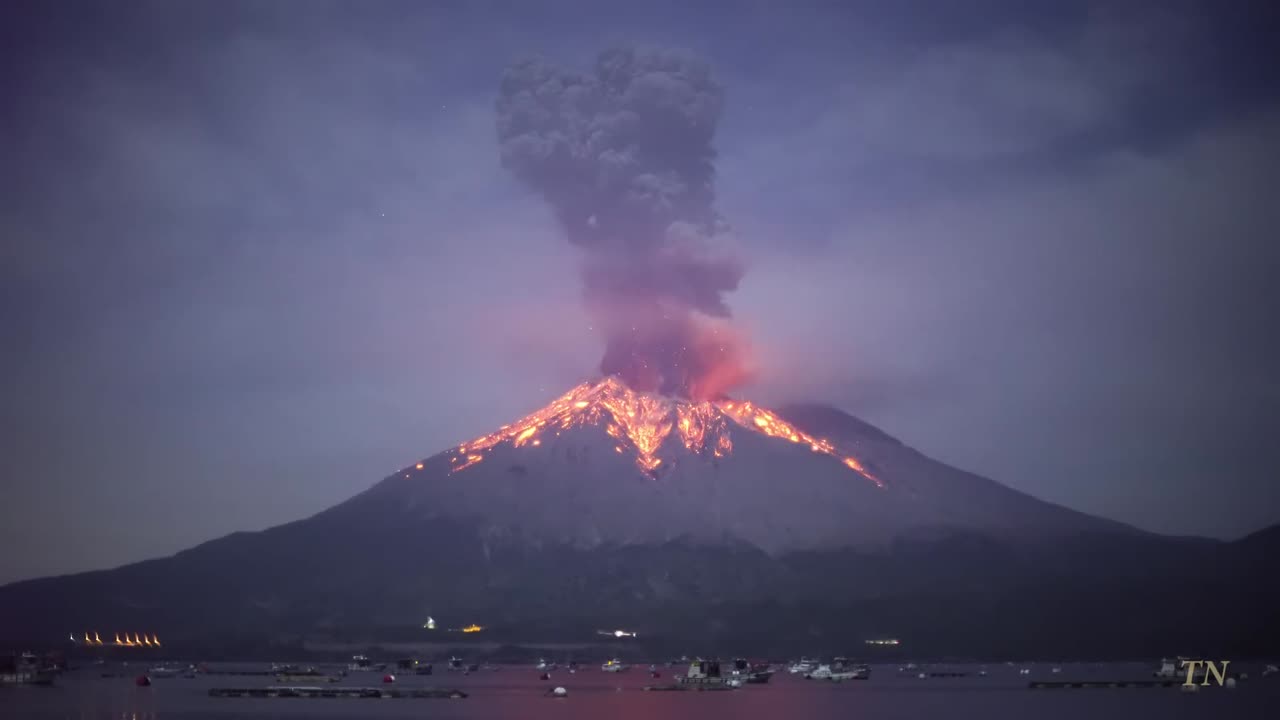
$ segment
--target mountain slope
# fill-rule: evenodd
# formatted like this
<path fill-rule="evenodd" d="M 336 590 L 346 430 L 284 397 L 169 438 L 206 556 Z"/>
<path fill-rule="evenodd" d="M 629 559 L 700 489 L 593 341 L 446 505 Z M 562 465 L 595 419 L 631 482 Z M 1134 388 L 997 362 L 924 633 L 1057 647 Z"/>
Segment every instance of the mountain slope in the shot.
<path fill-rule="evenodd" d="M 602 544 L 651 544 L 683 539 L 699 542 L 740 541 L 775 555 L 796 550 L 885 547 L 901 534 L 943 528 L 967 529 L 1023 541 L 1051 541 L 1064 535 L 1092 532 L 1137 532 L 1128 527 L 1046 503 L 991 481 L 933 461 L 846 414 L 824 408 L 795 409 L 800 420 L 791 426 L 777 416 L 744 403 L 696 404 L 633 393 L 609 381 L 584 386 L 549 405 L 564 412 L 536 413 L 507 427 L 502 440 L 482 439 L 426 460 L 384 480 L 369 492 L 384 496 L 402 512 L 423 517 L 477 518 L 493 535 L 518 534 L 529 540 L 590 547 Z M 702 425 L 682 434 L 683 423 Z"/>
<path fill-rule="evenodd" d="M 1249 594 L 1265 557 L 1221 542 L 1163 538 L 1053 505 L 929 459 L 863 422 L 829 408 L 799 405 L 774 414 L 741 404 L 693 404 L 636 395 L 605 381 L 579 387 L 545 409 L 496 432 L 404 468 L 351 499 L 312 517 L 256 533 L 237 533 L 166 558 L 111 570 L 23 582 L 0 588 L 0 616 L 25 620 L 0 625 L 0 642 L 48 644 L 75 630 L 158 632 L 174 646 L 245 649 L 299 637 L 423 640 L 422 620 L 429 614 L 448 627 L 479 621 L 498 642 L 592 638 L 597 627 L 641 627 L 652 651 L 696 652 L 689 644 L 745 652 L 850 651 L 862 638 L 889 634 L 910 639 L 913 651 L 925 653 L 1039 652 L 1113 654 L 1141 649 L 1172 653 L 1195 647 L 1269 648 L 1276 638 L 1255 632 L 1250 612 L 1264 612 L 1275 591 Z M 1212 627 L 1195 620 L 1226 599 L 1241 611 Z"/>

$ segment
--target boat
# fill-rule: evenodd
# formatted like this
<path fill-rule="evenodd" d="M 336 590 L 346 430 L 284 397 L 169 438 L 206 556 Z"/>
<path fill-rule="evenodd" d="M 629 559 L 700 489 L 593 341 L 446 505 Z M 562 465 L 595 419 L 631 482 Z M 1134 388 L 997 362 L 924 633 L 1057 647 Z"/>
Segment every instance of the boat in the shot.
<path fill-rule="evenodd" d="M 462 672 L 465 674 L 472 672 L 477 672 L 481 669 L 479 664 L 469 664 L 464 662 L 461 658 L 455 657 L 451 657 L 448 662 L 448 671 L 455 672 Z"/>
<path fill-rule="evenodd" d="M 536 670 L 544 672 L 548 672 L 557 668 L 557 664 L 553 662 L 550 662 L 544 659 L 540 658 L 535 667 Z"/>
<path fill-rule="evenodd" d="M 807 658 L 803 658 L 798 661 L 790 665 L 787 669 L 788 673 L 793 674 L 807 675 L 815 669 L 817 663 Z"/>
<path fill-rule="evenodd" d="M 827 680 L 837 682 L 852 680 L 865 680 L 870 678 L 870 666 L 863 664 L 849 664 L 844 657 L 836 657 L 829 663 L 819 664 L 817 668 L 805 675 L 806 679 L 821 680 Z"/>
<path fill-rule="evenodd" d="M 745 683 L 745 678 L 739 677 L 722 675 L 720 663 L 716 661 L 709 661 L 697 660 L 690 663 L 687 673 L 683 676 L 677 676 L 676 681 L 679 686 L 694 687 L 701 689 L 713 688 L 717 689 L 728 688 L 741 688 Z"/>
<path fill-rule="evenodd" d="M 601 670 L 605 672 L 621 672 L 626 670 L 630 667 L 620 660 L 615 658 L 605 662 L 601 667 Z"/>
<path fill-rule="evenodd" d="M 148 676 L 155 678 L 173 678 L 184 674 L 188 671 L 188 667 L 170 666 L 165 666 L 161 665 L 150 668 L 147 672 Z"/>
<path fill-rule="evenodd" d="M 25 652 L 18 656 L 0 659 L 0 685 L 52 685 L 57 674 L 56 669 L 40 660 L 37 656 L 29 652 Z"/>
<path fill-rule="evenodd" d="M 1189 678 L 1185 664 L 1188 658 L 1180 656 L 1172 660 L 1162 657 L 1160 667 L 1152 673 L 1153 677 L 1164 679 L 1186 679 L 1193 683 L 1201 682 L 1206 679 L 1207 667 L 1203 664 L 1197 665 Z"/>
<path fill-rule="evenodd" d="M 428 675 L 432 674 L 432 666 L 428 663 L 422 663 L 414 658 L 403 658 L 397 661 L 395 671 L 404 674 L 409 674 Z"/>
<path fill-rule="evenodd" d="M 371 671 L 375 670 L 369 658 L 363 655 L 354 655 L 346 670 L 353 672 L 364 671 Z"/>
<path fill-rule="evenodd" d="M 830 664 L 822 663 L 811 671 L 804 675 L 804 679 L 817 680 L 829 679 L 832 674 L 832 670 Z"/>
<path fill-rule="evenodd" d="M 851 680 L 868 680 L 870 676 L 870 666 L 863 664 L 858 665 L 850 665 L 840 670 L 833 671 L 828 679 L 834 682 L 839 682 Z"/>
<path fill-rule="evenodd" d="M 734 662 L 730 675 L 740 679 L 747 684 L 765 684 L 770 680 L 774 672 L 767 662 L 751 662 L 742 658 L 737 658 Z"/>

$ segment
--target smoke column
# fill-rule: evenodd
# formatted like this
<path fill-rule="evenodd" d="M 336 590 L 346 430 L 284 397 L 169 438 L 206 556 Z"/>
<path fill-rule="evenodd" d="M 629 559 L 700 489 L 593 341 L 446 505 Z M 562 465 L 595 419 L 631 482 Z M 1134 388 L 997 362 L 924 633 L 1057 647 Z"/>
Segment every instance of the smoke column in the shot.
<path fill-rule="evenodd" d="M 734 254 L 729 229 L 714 208 L 714 134 L 723 104 L 723 93 L 706 64 L 684 52 L 614 48 L 599 55 L 592 75 L 567 72 L 535 59 L 514 64 L 504 75 L 496 104 L 501 164 L 549 203 L 570 242 L 583 248 L 584 297 L 590 314 L 607 339 L 601 372 L 618 375 L 633 388 L 702 399 L 716 395 L 746 378 L 738 343 L 726 321 L 730 314 L 723 295 L 736 289 L 745 270 Z"/>

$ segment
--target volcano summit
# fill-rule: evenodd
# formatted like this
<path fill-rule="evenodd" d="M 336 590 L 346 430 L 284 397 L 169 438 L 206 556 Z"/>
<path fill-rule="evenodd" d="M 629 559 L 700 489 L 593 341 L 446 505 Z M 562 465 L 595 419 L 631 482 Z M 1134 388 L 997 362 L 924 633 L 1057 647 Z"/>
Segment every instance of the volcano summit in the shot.
<path fill-rule="evenodd" d="M 1124 532 L 1123 526 L 1066 510 L 930 461 L 890 437 L 835 411 L 823 415 L 795 407 L 791 411 L 821 427 L 811 433 L 754 403 L 729 399 L 699 402 L 633 390 L 614 377 L 580 385 L 543 408 L 499 430 L 407 467 L 369 492 L 393 498 L 427 518 L 437 515 L 482 517 L 495 532 L 525 534 L 538 540 L 576 545 L 655 543 L 683 540 L 740 542 L 773 553 L 809 548 L 885 546 L 903 532 L 941 528 L 967 528 L 1007 536 L 1048 538 L 1061 533 L 1102 530 Z"/>
<path fill-rule="evenodd" d="M 931 460 L 871 426 L 833 408 L 811 405 L 766 410 L 738 400 L 695 401 L 635 390 L 613 377 L 579 385 L 545 407 L 496 431 L 405 467 L 355 497 L 310 518 L 258 532 L 236 533 L 175 555 L 111 570 L 15 583 L 0 589 L 0 614 L 29 621 L 2 625 L 0 640 L 49 646 L 73 628 L 143 627 L 166 638 L 166 647 L 217 648 L 240 653 L 311 640 L 431 642 L 421 624 L 428 615 L 449 626 L 482 625 L 486 642 L 593 642 L 600 627 L 640 628 L 649 652 L 848 652 L 870 636 L 902 637 L 914 653 L 993 653 L 1109 656 L 1175 650 L 1165 642 L 1240 650 L 1266 647 L 1276 639 L 1258 635 L 1251 618 L 1280 596 L 1280 588 L 1256 586 L 1271 547 L 1265 539 L 1238 543 L 1160 537 L 1054 505 Z M 1194 621 L 1228 598 L 1239 611 L 1212 626 Z"/>

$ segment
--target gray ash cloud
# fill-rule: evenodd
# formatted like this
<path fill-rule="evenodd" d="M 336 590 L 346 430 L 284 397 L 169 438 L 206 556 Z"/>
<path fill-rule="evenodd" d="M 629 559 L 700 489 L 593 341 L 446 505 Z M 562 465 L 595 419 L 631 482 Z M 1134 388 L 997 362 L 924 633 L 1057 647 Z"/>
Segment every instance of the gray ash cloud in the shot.
<path fill-rule="evenodd" d="M 732 343 L 708 328 L 707 318 L 727 318 L 730 313 L 723 295 L 737 288 L 745 269 L 735 254 L 730 230 L 715 209 L 713 139 L 725 98 L 708 65 L 687 52 L 623 48 L 601 52 L 591 73 L 570 72 L 536 59 L 516 63 L 505 72 L 496 103 L 501 164 L 549 203 L 568 240 L 584 250 L 582 269 L 585 302 L 607 341 L 601 371 L 620 376 L 635 388 L 690 396 L 711 395 L 742 374 L 724 369 L 741 366 Z"/>

